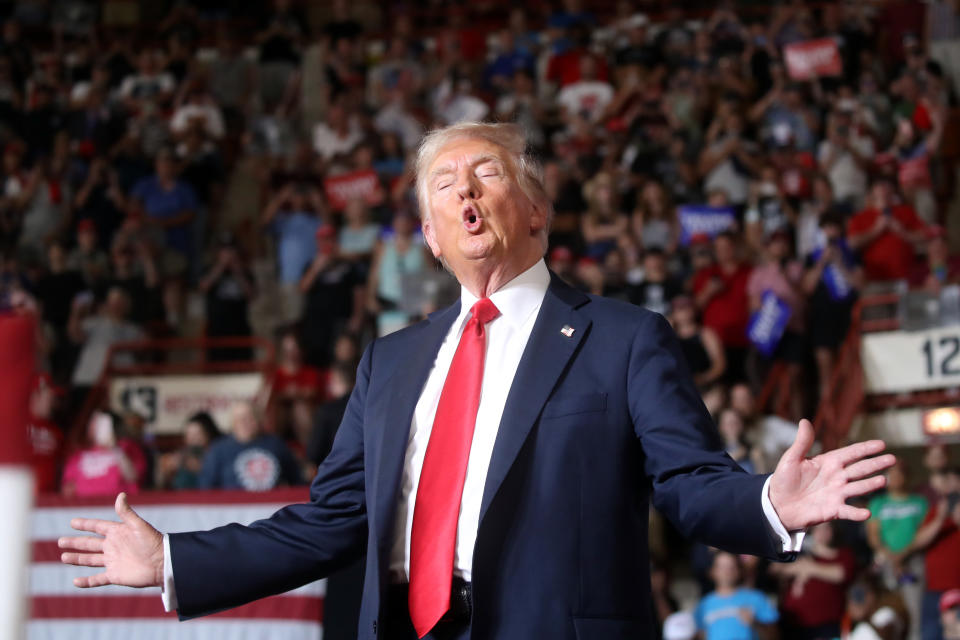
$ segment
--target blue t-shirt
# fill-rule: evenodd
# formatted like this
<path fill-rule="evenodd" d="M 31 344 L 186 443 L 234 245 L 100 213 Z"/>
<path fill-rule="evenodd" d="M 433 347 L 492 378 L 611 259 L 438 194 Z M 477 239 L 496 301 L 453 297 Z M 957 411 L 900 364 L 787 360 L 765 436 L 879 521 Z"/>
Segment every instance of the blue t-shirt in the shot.
<path fill-rule="evenodd" d="M 164 189 L 155 175 L 139 180 L 132 189 L 131 196 L 139 200 L 142 204 L 146 215 L 152 218 L 161 219 L 174 217 L 188 210 L 196 212 L 198 208 L 198 201 L 194 191 L 189 185 L 182 181 L 176 180 L 173 187 L 169 190 Z M 181 252 L 188 257 L 193 255 L 190 232 L 191 224 L 182 225 L 166 229 L 166 238 L 167 246 Z"/>
<path fill-rule="evenodd" d="M 757 623 L 768 624 L 775 623 L 778 619 L 778 612 L 767 600 L 763 593 L 754 589 L 740 588 L 730 595 L 722 596 L 713 592 L 706 595 L 697 606 L 695 614 L 698 629 L 704 632 L 706 640 L 758 640 L 759 637 L 754 628 L 746 624 L 741 617 L 741 609 L 748 609 Z"/>
<path fill-rule="evenodd" d="M 321 225 L 321 221 L 312 212 L 282 212 L 273 220 L 273 229 L 277 237 L 277 256 L 280 282 L 284 284 L 296 283 L 315 256 L 317 251 L 316 232 Z"/>
<path fill-rule="evenodd" d="M 299 465 L 289 449 L 280 438 L 271 434 L 263 434 L 248 443 L 240 443 L 232 436 L 224 436 L 213 443 L 205 455 L 198 483 L 198 488 L 241 489 L 251 491 L 263 491 L 270 490 L 284 483 L 291 485 L 302 484 L 303 480 Z"/>

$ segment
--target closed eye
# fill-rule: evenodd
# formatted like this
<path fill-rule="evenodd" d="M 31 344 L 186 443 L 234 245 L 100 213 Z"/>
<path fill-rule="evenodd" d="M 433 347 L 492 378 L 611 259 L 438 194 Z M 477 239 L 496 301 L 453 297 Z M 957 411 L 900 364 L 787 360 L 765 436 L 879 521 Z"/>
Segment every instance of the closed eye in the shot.
<path fill-rule="evenodd" d="M 449 182 L 445 182 L 444 183 L 440 183 L 436 186 L 438 191 L 444 190 L 448 188 L 453 184 Z"/>

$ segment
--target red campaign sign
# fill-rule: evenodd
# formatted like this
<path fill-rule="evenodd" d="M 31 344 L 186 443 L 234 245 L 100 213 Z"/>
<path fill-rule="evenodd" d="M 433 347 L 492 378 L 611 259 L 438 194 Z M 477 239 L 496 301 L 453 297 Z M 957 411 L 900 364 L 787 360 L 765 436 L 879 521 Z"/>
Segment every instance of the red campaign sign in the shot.
<path fill-rule="evenodd" d="M 350 199 L 362 198 L 367 204 L 376 204 L 376 196 L 380 187 L 378 176 L 372 169 L 368 169 L 330 177 L 324 180 L 324 188 L 327 201 L 333 210 L 342 210 Z"/>
<path fill-rule="evenodd" d="M 829 38 L 787 44 L 784 48 L 785 61 L 790 78 L 797 81 L 807 80 L 817 77 L 842 75 L 842 62 L 836 42 Z"/>

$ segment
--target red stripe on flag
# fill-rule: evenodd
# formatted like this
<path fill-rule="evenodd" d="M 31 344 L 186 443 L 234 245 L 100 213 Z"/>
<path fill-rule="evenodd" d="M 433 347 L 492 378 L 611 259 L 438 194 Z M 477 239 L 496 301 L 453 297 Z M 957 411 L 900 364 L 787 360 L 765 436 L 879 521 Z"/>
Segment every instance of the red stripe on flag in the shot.
<path fill-rule="evenodd" d="M 154 593 L 147 596 L 137 595 L 71 596 L 32 596 L 31 601 L 31 619 L 125 619 L 174 618 L 176 613 L 165 613 L 159 596 Z M 275 619 L 317 622 L 322 621 L 324 598 L 317 596 L 278 595 L 255 601 L 245 605 L 217 613 L 209 617 L 232 619 Z"/>
<path fill-rule="evenodd" d="M 59 563 L 62 551 L 58 546 L 56 540 L 34 540 L 32 543 L 32 563 L 50 563 L 52 562 Z"/>
<path fill-rule="evenodd" d="M 272 503 L 283 504 L 300 503 L 309 501 L 308 488 L 304 486 L 274 490 L 266 492 L 251 492 L 240 490 L 149 491 L 130 495 L 129 500 L 133 507 L 145 505 L 215 505 L 244 503 L 253 504 L 268 504 Z M 37 495 L 36 506 L 42 508 L 88 506 L 98 506 L 113 507 L 116 496 L 77 498 L 48 493 Z"/>

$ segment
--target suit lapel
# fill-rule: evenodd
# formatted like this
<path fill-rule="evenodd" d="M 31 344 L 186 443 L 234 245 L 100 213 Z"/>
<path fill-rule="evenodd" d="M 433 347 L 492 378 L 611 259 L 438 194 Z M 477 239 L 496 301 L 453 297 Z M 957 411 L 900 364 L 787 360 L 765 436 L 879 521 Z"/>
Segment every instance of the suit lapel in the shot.
<path fill-rule="evenodd" d="M 480 509 L 480 524 L 520 451 L 548 398 L 591 324 L 590 320 L 575 309 L 589 301 L 587 296 L 563 283 L 555 274 L 551 273 L 551 282 L 517 370 L 506 402 L 490 462 Z"/>
<path fill-rule="evenodd" d="M 397 369 L 385 386 L 391 395 L 389 401 L 381 406 L 390 414 L 378 416 L 373 424 L 384 424 L 377 465 L 377 493 L 376 518 L 378 539 L 383 547 L 389 549 L 394 533 L 393 528 L 405 455 L 413 413 L 440 346 L 459 313 L 460 305 L 459 301 L 449 307 L 432 314 L 422 336 L 411 336 L 406 354 L 398 358 Z"/>

